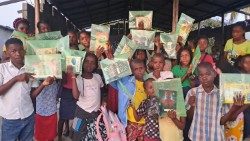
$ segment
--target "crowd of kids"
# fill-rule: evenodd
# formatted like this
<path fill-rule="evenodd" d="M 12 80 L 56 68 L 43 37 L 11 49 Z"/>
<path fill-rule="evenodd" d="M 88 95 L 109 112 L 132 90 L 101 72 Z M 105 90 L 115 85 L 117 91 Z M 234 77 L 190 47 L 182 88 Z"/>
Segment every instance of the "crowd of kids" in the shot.
<path fill-rule="evenodd" d="M 204 36 L 199 37 L 197 41 L 197 45 L 200 49 L 201 53 L 200 61 L 194 74 L 192 72 L 193 67 L 191 63 L 194 55 L 194 51 L 192 47 L 179 45 L 176 49 L 177 53 L 177 60 L 169 59 L 161 43 L 159 34 L 156 34 L 154 44 L 154 50 L 149 52 L 141 49 L 136 50 L 131 60 L 129 60 L 132 75 L 124 77 L 118 80 L 105 85 L 103 81 L 103 76 L 100 69 L 99 61 L 104 58 L 113 59 L 113 53 L 114 51 L 110 45 L 108 51 L 102 48 L 98 48 L 95 54 L 90 51 L 90 33 L 86 31 L 77 32 L 72 30 L 68 31 L 70 45 L 70 49 L 85 51 L 87 52 L 83 63 L 81 75 L 75 75 L 72 66 L 67 66 L 66 70 L 63 74 L 63 79 L 58 79 L 53 76 L 49 77 L 44 80 L 36 80 L 31 73 L 25 73 L 25 66 L 24 61 L 25 49 L 21 40 L 14 36 L 7 40 L 3 49 L 4 52 L 0 66 L 0 116 L 2 121 L 0 141 L 31 141 L 34 139 L 38 141 L 51 141 L 57 138 L 60 141 L 64 140 L 64 136 L 68 136 L 75 141 L 96 141 L 96 121 L 101 111 L 99 110 L 102 105 L 106 105 L 107 107 L 118 115 L 120 121 L 126 130 L 127 141 L 134 141 L 222 141 L 227 140 L 239 141 L 250 139 L 250 105 L 244 103 L 245 97 L 239 93 L 234 98 L 234 103 L 229 105 L 221 103 L 218 82 L 220 73 L 235 73 L 250 74 L 250 41 L 246 40 L 244 35 L 245 31 L 245 26 L 241 24 L 236 24 L 232 29 L 232 38 L 228 40 L 225 46 L 224 53 L 219 62 L 215 61 L 212 55 L 206 52 L 208 45 L 208 38 Z M 174 78 L 181 78 L 183 93 L 187 115 L 186 117 L 181 116 L 174 110 L 167 111 L 167 117 L 160 117 L 157 95 L 153 85 L 153 81 L 159 81 Z M 29 36 L 34 36 L 28 33 L 29 29 L 29 22 L 25 19 L 19 18 L 15 20 L 13 25 L 15 30 L 26 34 Z M 44 21 L 40 21 L 37 25 L 40 33 L 46 33 L 51 31 L 49 24 Z M 107 138 L 107 133 L 104 123 L 100 122 L 100 131 L 103 139 Z M 132 95 L 132 100 L 127 96 Z"/>

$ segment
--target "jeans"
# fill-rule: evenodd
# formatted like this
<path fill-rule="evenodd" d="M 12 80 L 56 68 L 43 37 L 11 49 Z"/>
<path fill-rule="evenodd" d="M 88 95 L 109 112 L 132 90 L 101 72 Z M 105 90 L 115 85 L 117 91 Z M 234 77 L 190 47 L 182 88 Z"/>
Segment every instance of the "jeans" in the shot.
<path fill-rule="evenodd" d="M 2 137 L 2 117 L 0 115 L 0 140 Z"/>
<path fill-rule="evenodd" d="M 15 140 L 22 141 L 31 141 L 33 140 L 34 132 L 34 114 L 33 114 L 28 117 L 24 119 L 11 120 L 5 119 L 3 117 L 2 122 L 2 140 L 0 141 L 17 141 Z"/>

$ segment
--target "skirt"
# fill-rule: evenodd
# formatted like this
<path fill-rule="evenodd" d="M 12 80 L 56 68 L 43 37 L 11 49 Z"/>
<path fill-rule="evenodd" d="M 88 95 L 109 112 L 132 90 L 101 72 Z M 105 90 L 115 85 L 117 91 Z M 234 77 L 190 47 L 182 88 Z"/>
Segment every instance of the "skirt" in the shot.
<path fill-rule="evenodd" d="M 36 114 L 35 117 L 35 137 L 37 141 L 54 140 L 57 135 L 57 115 L 56 113 L 50 116 L 43 116 Z"/>
<path fill-rule="evenodd" d="M 61 95 L 60 105 L 59 112 L 59 118 L 63 120 L 69 120 L 74 118 L 75 111 L 76 107 L 76 101 L 73 96 L 72 94 L 72 90 L 71 89 L 63 88 Z"/>

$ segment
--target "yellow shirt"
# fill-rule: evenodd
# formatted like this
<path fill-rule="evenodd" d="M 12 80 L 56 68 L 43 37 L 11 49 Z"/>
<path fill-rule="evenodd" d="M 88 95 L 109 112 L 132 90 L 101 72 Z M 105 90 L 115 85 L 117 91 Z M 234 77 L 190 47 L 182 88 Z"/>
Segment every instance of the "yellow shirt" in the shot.
<path fill-rule="evenodd" d="M 230 121 L 226 123 L 224 127 L 225 127 L 224 133 L 225 131 L 225 136 L 226 140 L 241 141 L 243 140 L 243 136 L 244 124 L 244 114 L 242 113 L 240 113 L 235 121 Z M 231 109 L 231 105 L 227 105 L 226 109 L 228 112 L 230 107 Z"/>
<path fill-rule="evenodd" d="M 162 118 L 159 118 L 159 123 L 160 137 L 162 141 L 183 141 L 184 137 L 183 139 L 183 131 L 178 128 L 170 118 L 166 117 Z M 178 119 L 180 119 L 179 116 Z"/>
<path fill-rule="evenodd" d="M 138 109 L 138 108 L 142 101 L 146 99 L 147 97 L 147 96 L 144 90 L 143 83 L 144 82 L 138 81 L 136 79 L 136 89 L 134 97 L 133 102 L 135 108 Z M 143 118 L 138 122 L 136 121 L 133 113 L 133 110 L 130 106 L 127 111 L 128 121 L 141 124 L 145 124 L 145 119 Z"/>
<path fill-rule="evenodd" d="M 248 40 L 247 40 L 244 42 L 240 44 L 235 44 L 233 43 L 233 39 L 229 39 L 226 44 L 224 50 L 224 51 L 229 52 L 233 50 L 236 54 L 237 56 L 241 55 L 241 56 L 243 55 L 250 54 L 250 41 Z"/>

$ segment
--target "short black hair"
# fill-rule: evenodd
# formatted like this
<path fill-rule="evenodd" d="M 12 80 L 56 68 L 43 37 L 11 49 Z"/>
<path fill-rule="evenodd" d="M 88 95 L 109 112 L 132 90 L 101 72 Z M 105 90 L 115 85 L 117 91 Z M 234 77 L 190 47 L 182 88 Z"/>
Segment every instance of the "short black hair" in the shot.
<path fill-rule="evenodd" d="M 133 64 L 141 64 L 145 67 L 146 67 L 144 62 L 141 60 L 137 59 L 133 59 L 130 61 L 130 65 L 131 69 L 133 68 Z"/>
<path fill-rule="evenodd" d="M 87 30 L 83 30 L 79 32 L 79 36 L 78 36 L 79 38 L 81 34 L 85 34 L 89 36 L 90 37 L 91 36 L 90 32 L 86 31 Z"/>
<path fill-rule="evenodd" d="M 197 40 L 197 44 L 199 40 L 204 39 L 208 42 L 208 37 L 205 35 L 200 35 Z"/>
<path fill-rule="evenodd" d="M 49 23 L 47 21 L 43 20 L 42 20 L 37 23 L 37 27 L 40 31 L 40 25 L 43 24 L 47 24 L 49 27 Z"/>
<path fill-rule="evenodd" d="M 152 78 L 149 78 L 145 80 L 143 84 L 144 89 L 146 89 L 146 85 L 150 82 L 152 82 L 156 80 Z"/>
<path fill-rule="evenodd" d="M 85 60 L 87 57 L 91 57 L 95 59 L 95 63 L 96 67 L 94 70 L 96 70 L 98 67 L 98 57 L 93 53 L 87 52 L 85 56 L 84 63 L 85 61 Z"/>
<path fill-rule="evenodd" d="M 12 38 L 8 39 L 5 43 L 6 48 L 8 48 L 10 44 L 16 44 L 22 46 L 23 46 L 23 43 L 20 39 L 16 38 Z"/>
<path fill-rule="evenodd" d="M 177 64 L 179 64 L 180 66 L 181 61 L 180 63 L 181 54 L 183 51 L 187 51 L 190 55 L 190 60 L 189 64 L 193 61 L 191 61 L 193 57 L 193 55 L 192 50 L 189 48 L 185 47 L 181 47 L 177 53 Z"/>
<path fill-rule="evenodd" d="M 246 23 L 244 22 L 238 22 L 234 24 L 233 27 L 233 28 L 237 27 L 241 27 L 245 32 L 246 28 Z"/>
<path fill-rule="evenodd" d="M 214 69 L 212 64 L 208 62 L 203 62 L 199 63 L 197 67 L 199 71 L 200 68 L 206 68 L 207 70 L 212 72 L 216 74 L 215 70 Z"/>
<path fill-rule="evenodd" d="M 162 59 L 164 62 L 166 58 L 162 53 L 155 53 L 152 58 L 153 61 L 155 57 L 156 59 L 157 57 Z"/>

